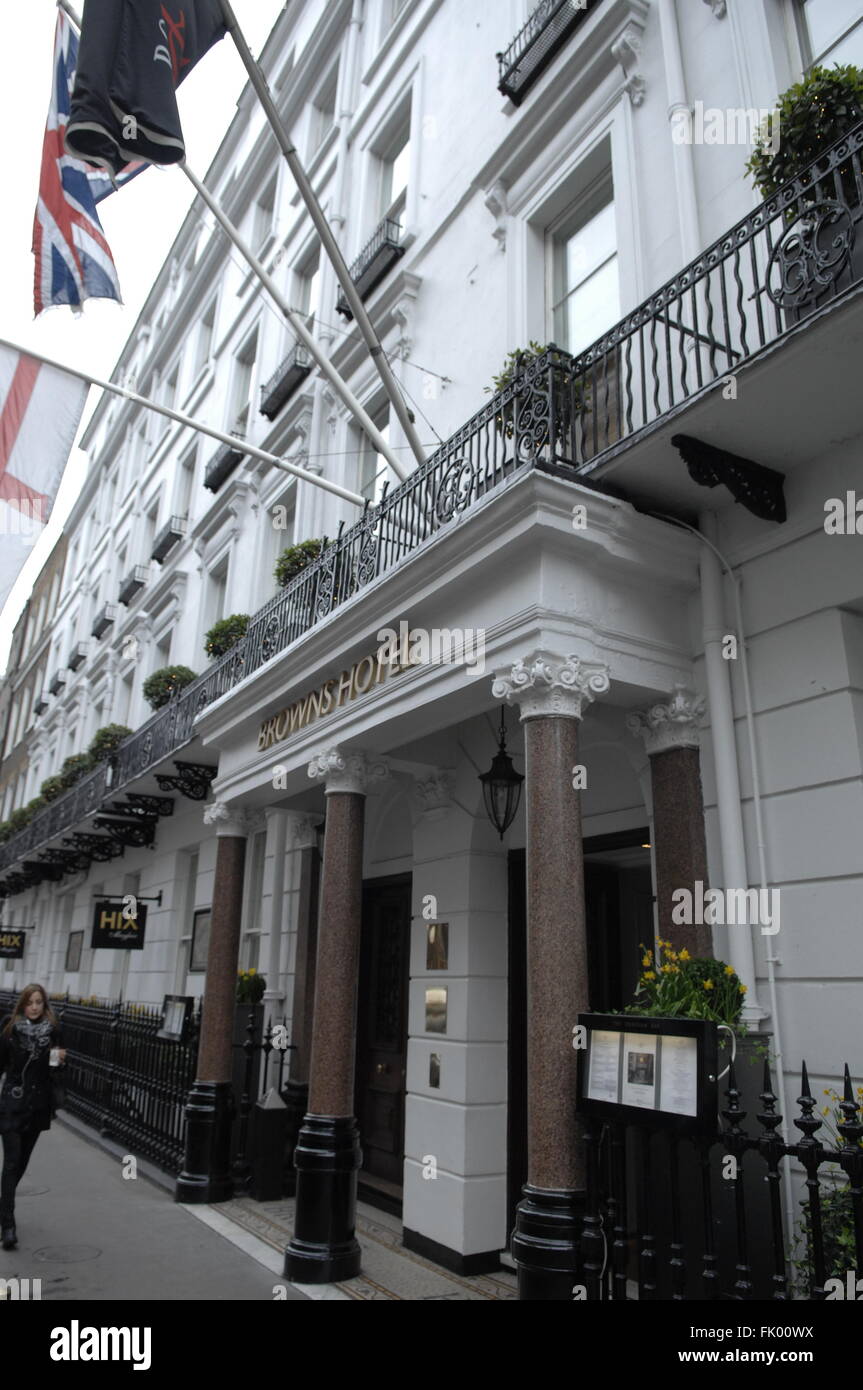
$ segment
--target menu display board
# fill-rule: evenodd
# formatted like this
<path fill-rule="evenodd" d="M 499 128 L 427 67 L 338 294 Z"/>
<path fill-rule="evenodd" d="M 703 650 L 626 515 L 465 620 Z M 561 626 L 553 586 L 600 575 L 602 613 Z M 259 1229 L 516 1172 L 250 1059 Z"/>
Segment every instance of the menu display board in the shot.
<path fill-rule="evenodd" d="M 708 1021 L 614 1015 L 582 1014 L 579 1019 L 586 1045 L 579 1053 L 578 1112 L 628 1123 L 651 1123 L 693 1130 L 715 1128 L 717 1110 L 717 1025 Z"/>

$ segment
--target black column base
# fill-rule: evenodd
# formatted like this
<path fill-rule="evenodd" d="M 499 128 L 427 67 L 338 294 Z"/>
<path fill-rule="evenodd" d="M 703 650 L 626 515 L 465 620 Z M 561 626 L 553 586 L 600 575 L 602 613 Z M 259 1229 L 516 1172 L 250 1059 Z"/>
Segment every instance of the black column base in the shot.
<path fill-rule="evenodd" d="M 289 1081 L 280 1093 L 287 1110 L 287 1133 L 284 1157 L 283 1192 L 285 1196 L 293 1196 L 296 1191 L 297 1178 L 294 1157 L 303 1120 L 308 1110 L 308 1084 L 297 1081 Z"/>
<path fill-rule="evenodd" d="M 285 1275 L 293 1282 L 315 1284 L 338 1282 L 357 1276 L 361 1268 L 361 1251 L 354 1234 L 356 1202 L 357 1174 L 362 1162 L 358 1126 L 354 1117 L 333 1117 L 307 1114 L 300 1131 L 294 1155 L 297 1177 L 295 1233 L 285 1252 Z"/>
<path fill-rule="evenodd" d="M 548 1190 L 526 1185 L 523 1189 L 523 1198 L 517 1209 L 516 1225 L 511 1244 L 511 1251 L 518 1268 L 519 1301 L 573 1301 L 573 1287 L 579 1280 L 581 1254 L 580 1243 L 585 1205 L 585 1193 L 571 1190 Z"/>
<path fill-rule="evenodd" d="M 186 1132 L 184 1165 L 176 1183 L 175 1200 L 182 1203 L 205 1204 L 230 1200 L 234 1193 L 230 1170 L 230 1147 L 234 1105 L 231 1083 L 196 1081 L 189 1095 L 186 1108 Z"/>

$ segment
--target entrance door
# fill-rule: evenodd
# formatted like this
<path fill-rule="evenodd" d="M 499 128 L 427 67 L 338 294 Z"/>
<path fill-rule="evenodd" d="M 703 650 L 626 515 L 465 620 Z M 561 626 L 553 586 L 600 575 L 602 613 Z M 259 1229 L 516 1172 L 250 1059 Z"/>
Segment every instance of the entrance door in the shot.
<path fill-rule="evenodd" d="M 400 1202 L 403 1182 L 406 1059 L 411 906 L 411 874 L 368 881 L 364 884 L 357 1034 L 356 1113 L 360 1126 L 363 1161 L 360 1183 L 372 1193 Z"/>

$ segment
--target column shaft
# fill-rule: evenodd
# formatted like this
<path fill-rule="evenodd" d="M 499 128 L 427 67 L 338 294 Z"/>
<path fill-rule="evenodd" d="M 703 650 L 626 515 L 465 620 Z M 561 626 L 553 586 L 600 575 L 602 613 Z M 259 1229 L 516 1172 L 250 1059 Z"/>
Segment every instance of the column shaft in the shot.
<path fill-rule="evenodd" d="M 217 843 L 217 856 L 213 889 L 213 902 L 201 1034 L 197 1069 L 199 1081 L 230 1082 L 232 1074 L 232 1053 L 246 845 L 245 837 L 220 836 Z"/>
<path fill-rule="evenodd" d="M 672 921 L 674 906 L 672 895 L 677 889 L 687 889 L 696 899 L 695 883 L 700 881 L 707 888 L 707 862 L 703 799 L 700 772 L 699 748 L 681 746 L 653 754 L 650 759 L 652 785 L 658 928 L 660 938 L 671 941 L 676 951 L 684 947 L 695 957 L 713 956 L 712 933 L 706 924 L 680 925 Z"/>

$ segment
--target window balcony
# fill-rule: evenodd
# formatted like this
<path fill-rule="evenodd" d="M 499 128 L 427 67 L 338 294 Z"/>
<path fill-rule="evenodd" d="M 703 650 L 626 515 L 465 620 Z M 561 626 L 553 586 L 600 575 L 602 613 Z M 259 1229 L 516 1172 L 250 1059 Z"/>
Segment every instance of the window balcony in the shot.
<path fill-rule="evenodd" d="M 74 645 L 70 652 L 67 662 L 67 666 L 73 671 L 77 671 L 84 662 L 88 654 L 88 644 L 85 642 L 79 642 Z"/>
<path fill-rule="evenodd" d="M 498 89 L 518 107 L 530 88 L 539 78 L 599 0 L 541 0 L 525 24 L 504 52 L 497 54 L 500 73 Z"/>
<path fill-rule="evenodd" d="M 273 422 L 282 408 L 301 383 L 310 373 L 312 364 L 311 359 L 305 348 L 298 343 L 265 385 L 261 387 L 260 413 Z"/>
<path fill-rule="evenodd" d="M 33 709 L 35 714 L 39 715 L 45 712 L 49 706 L 49 702 L 46 691 L 42 691 L 34 703 Z"/>
<path fill-rule="evenodd" d="M 147 565 L 138 565 L 133 568 L 121 582 L 118 594 L 118 601 L 127 607 L 145 585 L 149 576 L 149 571 Z"/>
<path fill-rule="evenodd" d="M 112 604 L 105 604 L 94 619 L 93 625 L 91 630 L 94 637 L 99 638 L 113 625 L 116 620 L 117 614 L 116 606 Z"/>
<path fill-rule="evenodd" d="M 387 274 L 394 263 L 404 255 L 405 248 L 400 244 L 401 228 L 399 221 L 386 217 L 379 225 L 351 268 L 350 273 L 361 299 L 365 300 Z M 338 297 L 336 311 L 347 320 L 354 318 L 343 292 Z"/>
<path fill-rule="evenodd" d="M 49 692 L 53 695 L 57 695 L 66 686 L 66 677 L 63 670 L 57 670 L 49 684 Z"/>
<path fill-rule="evenodd" d="M 204 486 L 215 494 L 222 485 L 241 463 L 245 452 L 239 445 L 244 441 L 244 435 L 236 434 L 235 438 L 239 441 L 236 446 L 222 444 L 205 469 Z"/>
<path fill-rule="evenodd" d="M 187 517 L 176 516 L 171 518 L 160 531 L 155 539 L 151 553 L 151 559 L 161 564 L 176 544 L 185 536 L 187 527 Z"/>

